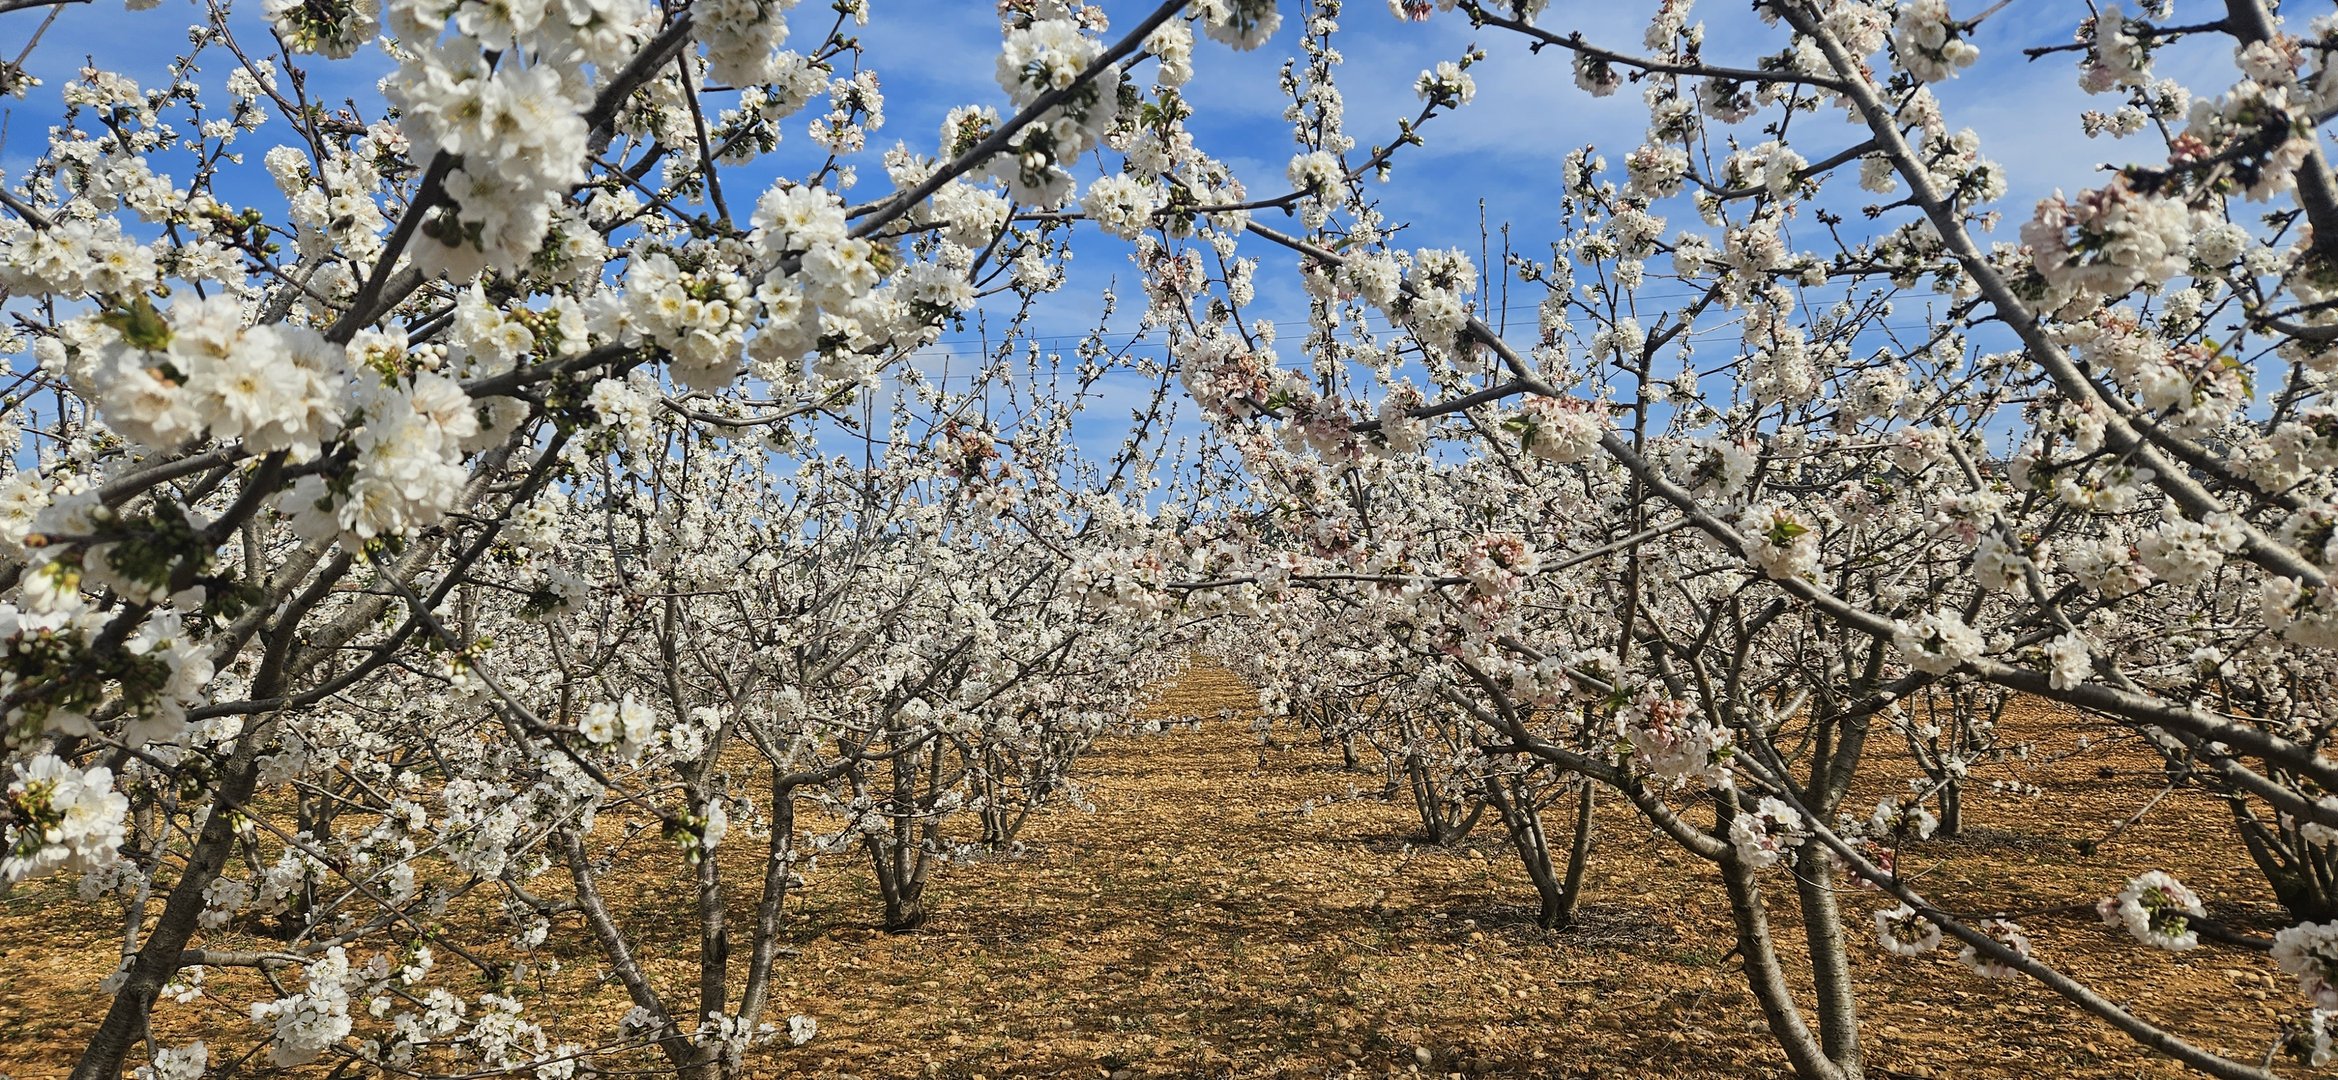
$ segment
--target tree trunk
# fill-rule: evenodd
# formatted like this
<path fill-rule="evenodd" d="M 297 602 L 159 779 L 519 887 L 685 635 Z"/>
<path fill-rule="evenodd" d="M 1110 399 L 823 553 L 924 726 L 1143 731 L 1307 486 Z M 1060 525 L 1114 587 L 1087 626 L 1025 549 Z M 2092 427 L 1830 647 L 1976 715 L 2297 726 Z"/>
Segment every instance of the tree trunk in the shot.
<path fill-rule="evenodd" d="M 1456 843 L 1467 836 L 1474 828 L 1486 807 L 1484 801 L 1475 801 L 1466 814 L 1461 813 L 1461 799 L 1450 800 L 1417 753 L 1407 757 L 1405 766 L 1427 841 L 1433 845 L 1446 846 Z"/>
<path fill-rule="evenodd" d="M 129 964 L 126 979 L 70 1076 L 75 1080 L 112 1080 L 120 1075 L 130 1048 L 144 1035 L 152 1008 L 161 990 L 179 968 L 179 957 L 192 937 L 206 903 L 205 891 L 218 875 L 235 842 L 235 821 L 256 788 L 264 718 L 256 715 L 243 725 L 234 750 L 221 770 L 220 784 L 195 844 L 155 926 Z"/>
<path fill-rule="evenodd" d="M 1547 929 L 1562 929 L 1571 918 L 1572 900 L 1567 894 L 1554 865 L 1541 814 L 1523 777 L 1509 778 L 1488 776 L 1482 785 L 1487 801 L 1494 807 L 1538 897 L 1537 924 Z"/>
<path fill-rule="evenodd" d="M 1576 823 L 1561 888 L 1563 900 L 1557 925 L 1569 925 L 1582 893 L 1582 886 L 1594 835 L 1595 785 L 1584 780 L 1578 798 Z"/>
<path fill-rule="evenodd" d="M 1835 893 L 1837 874 L 1831 861 L 1810 851 L 1813 857 L 1796 861 L 1794 874 L 1812 967 L 1823 1050 L 1847 1078 L 1863 1074 L 1856 995 L 1840 912 Z"/>
<path fill-rule="evenodd" d="M 1729 856 L 1718 863 L 1728 896 L 1740 955 L 1748 985 L 1761 1008 L 1772 1036 L 1784 1051 L 1796 1075 L 1803 1080 L 1860 1080 L 1856 1072 L 1847 1072 L 1829 1058 L 1818 1038 L 1809 1028 L 1794 1001 L 1792 989 L 1779 962 L 1754 870 Z"/>

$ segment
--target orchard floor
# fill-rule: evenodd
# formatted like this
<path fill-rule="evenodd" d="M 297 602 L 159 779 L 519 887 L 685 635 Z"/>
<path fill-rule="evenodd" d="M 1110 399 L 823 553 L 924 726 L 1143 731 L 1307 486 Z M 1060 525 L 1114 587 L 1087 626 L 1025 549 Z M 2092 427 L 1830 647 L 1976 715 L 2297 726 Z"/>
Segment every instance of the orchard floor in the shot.
<path fill-rule="evenodd" d="M 1408 804 L 1380 801 L 1378 774 L 1342 771 L 1337 751 L 1306 743 L 1262 749 L 1246 718 L 1215 719 L 1221 707 L 1248 709 L 1255 697 L 1225 673 L 1203 668 L 1166 692 L 1158 714 L 1211 716 L 1196 729 L 1104 740 L 1081 765 L 1093 812 L 1061 808 L 1030 824 L 1023 855 L 981 858 L 937 871 L 929 926 L 906 936 L 873 929 L 873 883 L 849 858 L 822 864 L 797 919 L 777 1008 L 818 1018 L 816 1039 L 758 1061 L 758 1074 L 827 1078 L 1208 1077 L 1478 1076 L 1523 1078 L 1772 1077 L 1785 1069 L 1740 978 L 1710 869 L 1654 837 L 1618 805 L 1607 806 L 1577 926 L 1559 933 L 1535 927 L 1524 882 L 1492 821 L 1455 849 L 1417 847 Z M 2240 861 L 2221 807 L 2192 790 L 2176 792 L 2090 856 L 2075 847 L 2151 801 L 2161 782 L 2156 760 L 2119 746 L 2074 753 L 2081 732 L 2105 733 L 2069 715 L 2017 710 L 2006 727 L 2038 750 L 2019 776 L 2044 796 L 1972 795 L 1965 837 L 1910 846 L 1901 865 L 1947 905 L 2037 909 L 2089 903 L 2145 868 L 2169 868 L 2211 900 L 2213 914 L 2263 933 L 2278 924 L 2264 887 Z M 1910 960 L 1863 949 L 1858 964 L 1871 1075 L 1879 1077 L 2172 1077 L 2186 1074 L 2032 984 L 1984 982 L 1943 952 Z M 2094 982 L 2112 999 L 2230 1055 L 2254 1061 L 2304 1001 L 2262 955 L 2211 947 L 2180 955 L 2151 952 L 2102 928 L 2086 910 L 2023 918 L 2040 956 Z M 0 1073 L 23 1080 L 61 1074 L 103 1001 L 94 990 L 113 929 L 57 918 L 59 893 L 30 887 L 0 901 Z M 165 1006 L 162 1035 L 249 1047 L 254 1032 L 226 1006 Z M 579 1020 L 622 1013 L 625 1002 L 581 950 L 567 960 L 575 984 L 544 1003 Z M 676 987 L 695 979 L 690 930 L 677 918 L 670 944 L 646 949 L 653 975 Z M 684 903 L 667 881 L 640 874 L 614 897 L 643 916 Z M 1864 942 L 1874 894 L 1850 892 L 1844 906 Z M 1886 746 L 1878 772 L 1906 764 Z"/>

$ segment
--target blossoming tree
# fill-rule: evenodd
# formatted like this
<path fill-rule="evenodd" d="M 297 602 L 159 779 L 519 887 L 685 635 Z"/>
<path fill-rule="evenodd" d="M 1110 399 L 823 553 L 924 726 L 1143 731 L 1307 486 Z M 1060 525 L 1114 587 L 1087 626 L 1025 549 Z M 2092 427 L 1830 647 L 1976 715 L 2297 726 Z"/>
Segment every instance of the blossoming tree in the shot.
<path fill-rule="evenodd" d="M 261 13 L 214 7 L 159 86 L 93 67 L 72 82 L 45 153 L 5 190 L 0 265 L 16 356 L 5 534 L 5 881 L 78 873 L 85 896 L 125 908 L 122 964 L 76 1076 L 118 1075 L 162 1000 L 201 994 L 205 970 L 248 967 L 278 990 L 252 1006 L 274 1064 L 361 1060 L 399 1069 L 575 1071 L 597 1052 L 649 1044 L 691 1074 L 729 1073 L 760 1034 L 808 1036 L 808 1021 L 765 1024 L 778 908 L 796 878 L 796 798 L 830 791 L 881 867 L 909 858 L 897 922 L 913 924 L 936 817 L 955 806 L 1044 800 L 1079 747 L 1159 669 L 1140 625 L 1107 634 L 1064 590 L 1078 547 L 1143 520 L 1124 506 L 1151 440 L 1100 469 L 1065 457 L 1076 379 L 1004 413 L 962 396 L 902 393 L 880 431 L 850 423 L 988 288 L 1028 296 L 1049 287 L 1057 226 L 1009 227 L 1014 201 L 1047 201 L 1117 116 L 1116 65 L 1184 12 L 1166 4 L 1115 43 L 1065 20 L 1009 19 L 1008 112 L 969 106 L 927 147 L 863 154 L 884 103 L 850 30 L 869 13 L 847 3 L 786 49 L 792 2 L 719 5 L 269 5 Z M 511 995 L 451 996 L 430 973 L 450 956 L 492 981 L 518 977 L 556 916 L 578 915 L 637 1006 L 616 1032 L 546 1032 Z M 667 838 L 696 887 L 703 979 L 688 997 L 641 979 L 630 934 L 596 890 L 644 828 Z M 730 964 L 720 857 L 734 813 L 767 839 L 742 973 Z M 340 63 L 387 62 L 386 101 L 335 108 L 314 96 Z M 463 942 L 433 928 L 448 907 L 492 901 L 513 926 L 508 944 Z M 243 154 L 260 133 L 281 212 L 252 211 Z M 143 1068 L 170 1077 L 202 1072 L 206 1049 L 149 1046 Z M 266 926 L 284 946 L 255 953 L 205 947 L 209 933 Z M 59 13 L 14 4 L 3 16 L 38 39 Z M 891 182 L 874 202 L 848 202 L 864 165 Z M 871 801 L 870 768 L 912 777 Z M 817 100 L 807 144 L 780 129 Z M 768 800 L 738 788 L 737 767 L 768 778 Z M 20 56 L 5 69 L 8 90 L 30 90 Z"/>
<path fill-rule="evenodd" d="M 1766 0 L 1710 38 L 1684 0 L 1659 0 L 1637 43 L 1592 41 L 1543 0 L 1393 0 L 1397 18 L 1467 20 L 1486 40 L 1418 73 L 1418 110 L 1359 141 L 1343 108 L 1342 2 L 1000 3 L 996 103 L 969 102 L 890 150 L 864 0 L 813 13 L 787 0 L 325 0 L 211 8 L 159 83 L 94 65 L 69 83 L 45 149 L 0 191 L 11 445 L 0 495 L 0 885 L 73 874 L 88 902 L 123 906 L 121 963 L 76 1077 L 200 1075 L 206 1047 L 140 1045 L 155 1011 L 224 966 L 260 976 L 249 1010 L 272 1062 L 560 1076 L 635 1050 L 695 1076 L 738 1075 L 753 1045 L 812 1036 L 773 994 L 777 920 L 808 859 L 858 850 L 877 876 L 887 925 L 914 928 L 932 868 L 967 850 L 943 822 L 971 809 L 979 839 L 1009 843 L 1022 812 L 1078 791 L 1069 768 L 1186 631 L 1239 621 L 1269 703 L 1388 737 L 1434 835 L 1493 805 L 1555 926 L 1576 896 L 1597 786 L 1709 866 L 1766 1023 L 1800 1076 L 1863 1075 L 1853 948 L 1921 954 L 1954 939 L 1976 975 L 2024 979 L 2212 1076 L 2261 1077 L 2268 1066 L 2201 1046 L 2067 974 L 2001 910 L 1937 904 L 1890 857 L 1991 753 L 1986 695 L 2019 691 L 2113 719 L 2217 794 L 2297 924 L 2263 945 L 2312 1004 L 2285 1045 L 2319 1062 L 2338 985 L 2330 649 L 2338 646 L 2337 185 L 2320 139 L 2338 104 L 2338 17 L 2224 0 L 2201 22 L 2088 7 L 2031 59 L 2069 58 L 2106 107 L 2069 120 L 2135 162 L 2004 217 L 2009 173 L 1937 88 L 1972 70 L 2005 8 L 1957 12 L 1942 0 Z M 1548 240 L 1481 251 L 1400 244 L 1410 223 L 1377 185 L 1479 95 L 1473 71 L 1496 48 L 1530 50 L 1592 98 L 1637 94 L 1647 126 L 1615 159 L 1582 147 L 1549 182 Z M 1247 177 L 1194 124 L 1195 31 L 1240 49 L 1291 37 L 1288 166 Z M 1127 253 L 1167 364 L 1086 342 L 1065 370 L 1014 361 L 1073 244 Z M 509 993 L 455 994 L 443 968 L 519 980 L 554 930 L 582 933 L 634 1005 L 614 1031 L 550 1030 Z M 639 933 L 599 892 L 620 865 L 686 880 L 696 984 L 661 985 L 638 963 Z M 2142 866 L 2101 910 L 2141 945 L 2182 950 L 2221 933 L 2183 882 Z M 1111 366 L 1159 379 L 1116 455 L 1076 447 L 1072 413 Z M 1015 328 L 966 394 L 924 380 L 944 329 L 995 314 Z M 1879 723 L 1916 738 L 1930 787 L 1851 807 Z M 1172 380 L 1212 427 L 1193 459 L 1162 450 Z M 501 940 L 464 941 L 437 928 L 447 910 L 493 911 Z M 1797 987 L 1771 919 L 1794 914 L 1812 981 Z M 36 0 L 0 6 L 37 43 L 62 9 Z M 1570 797 L 1580 823 L 1560 860 L 1539 815 Z M 1931 743 L 1910 701 L 1973 702 Z M 229 952 L 206 943 L 226 927 L 274 933 L 281 949 Z M 351 71 L 380 75 L 380 97 L 331 103 Z M 2171 53 L 2217 75 L 2193 86 L 2154 73 Z M 1281 274 L 1304 312 L 1270 311 L 1260 280 Z M 0 90 L 34 93 L 21 58 L 0 65 Z M 1846 914 L 1851 881 L 1880 893 L 1876 911 Z"/>
<path fill-rule="evenodd" d="M 1244 563 L 1181 589 L 1336 591 L 1348 617 L 1380 621 L 1392 661 L 1478 716 L 1487 742 L 1617 786 L 1660 831 L 1716 865 L 1769 1026 L 1803 1076 L 1858 1076 L 1863 1066 L 1834 873 L 1872 883 L 1899 905 L 1877 914 L 1888 950 L 1921 953 L 1954 936 L 1981 975 L 2026 975 L 2149 1044 L 2215 1075 L 2261 1075 L 2260 1066 L 2191 1045 L 2034 957 L 2022 929 L 1988 911 L 1949 911 L 1891 872 L 1890 841 L 1936 826 L 1921 798 L 1891 800 L 1846 825 L 1838 815 L 1878 717 L 1904 725 L 1907 700 L 1984 683 L 2116 718 L 2229 801 L 2250 850 L 2301 924 L 2272 946 L 2319 1006 L 2327 938 L 2316 853 L 2329 836 L 2326 663 L 2333 443 L 2327 417 L 2334 181 L 2317 139 L 2338 91 L 2331 18 L 2298 26 L 2243 0 L 2204 24 L 2083 12 L 2075 45 L 2037 44 L 2031 57 L 2078 56 L 2081 86 L 2114 104 L 2075 120 L 2089 135 L 2150 136 L 2160 147 L 2081 195 L 2045 198 L 2011 241 L 1994 238 L 2008 176 L 1933 89 L 1973 65 L 1989 10 L 1956 15 L 1943 3 L 1763 3 L 1724 40 L 1664 2 L 1635 45 L 1590 40 L 1542 2 L 1398 2 L 1402 18 L 1453 17 L 1570 64 L 1577 88 L 1597 98 L 1636 88 L 1649 125 L 1616 168 L 1588 147 L 1571 156 L 1557 186 L 1560 232 L 1528 254 L 1510 244 L 1484 266 L 1461 249 L 1405 248 L 1377 179 L 1405 174 L 1403 150 L 1474 98 L 1481 47 L 1419 75 L 1420 112 L 1367 154 L 1347 131 L 1337 81 L 1343 4 L 1308 4 L 1301 62 L 1285 79 L 1297 152 L 1276 195 L 1217 196 L 1206 164 L 1188 176 L 1132 151 L 1121 174 L 1157 182 L 1158 231 L 1136 251 L 1186 385 L 1240 452 L 1277 527 L 1241 537 Z M 2165 875 L 2142 874 L 2105 905 L 2105 919 L 2160 948 L 2197 945 L 2201 901 Z M 1790 861 L 1816 996 L 1799 1004 L 1774 953 L 1759 871 Z M 1298 275 L 1311 301 L 1297 361 L 1280 360 L 1274 329 L 1245 315 L 1257 278 L 1279 263 Z M 2224 43 L 2226 84 L 2193 88 L 2151 74 L 2154 52 Z M 1506 333 L 1513 283 L 1537 310 L 1533 333 Z M 1085 207 L 1110 231 L 1125 182 Z M 2308 1059 L 2328 1053 L 2317 1034 L 2296 1044 Z M 1973 762 L 1934 761 L 1943 782 Z M 1405 478 L 1424 456 L 1434 482 Z"/>

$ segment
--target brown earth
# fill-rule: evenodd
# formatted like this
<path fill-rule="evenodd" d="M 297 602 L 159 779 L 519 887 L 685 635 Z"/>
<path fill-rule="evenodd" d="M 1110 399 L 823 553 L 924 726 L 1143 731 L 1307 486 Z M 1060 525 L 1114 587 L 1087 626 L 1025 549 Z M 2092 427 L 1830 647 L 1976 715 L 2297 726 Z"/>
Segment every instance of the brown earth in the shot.
<path fill-rule="evenodd" d="M 1080 770 L 1094 812 L 1059 808 L 1030 825 L 1021 857 L 987 857 L 941 869 L 930 893 L 934 919 L 915 935 L 879 932 L 867 866 L 842 855 L 822 864 L 797 915 L 776 1009 L 817 1017 L 819 1036 L 758 1063 L 773 1075 L 838 1078 L 1490 1076 L 1520 1078 L 1777 1076 L 1785 1068 L 1738 973 L 1714 874 L 1608 800 L 1578 925 L 1549 933 L 1531 922 L 1531 892 L 1491 822 L 1455 849 L 1419 848 L 1409 806 L 1380 800 L 1379 774 L 1348 772 L 1313 739 L 1263 750 L 1247 719 L 1214 719 L 1223 706 L 1247 711 L 1256 698 L 1226 672 L 1200 668 L 1167 692 L 1156 713 L 1213 717 L 1196 729 L 1103 739 Z M 2240 853 L 2222 806 L 2195 790 L 2178 790 L 2090 855 L 2078 851 L 2161 791 L 2158 761 L 2095 722 L 2030 706 L 2006 719 L 2013 739 L 2037 744 L 2030 763 L 1983 775 L 1968 803 L 1966 836 L 1907 847 L 1899 866 L 1950 909 L 2029 910 L 2091 903 L 2143 869 L 2168 868 L 2210 900 L 2212 915 L 2260 933 L 2281 924 L 2267 891 Z M 1948 950 L 1908 960 L 1862 949 L 1858 960 L 1871 1076 L 1886 1077 L 2174 1077 L 2188 1074 L 2029 982 L 1992 983 L 1967 973 Z M 2108 997 L 2232 1057 L 2255 1061 L 2304 1001 L 2263 955 L 2210 946 L 2179 955 L 2147 950 L 2071 909 L 2022 919 L 2039 956 L 2094 985 Z M 104 1004 L 95 988 L 120 930 L 52 884 L 36 883 L 0 900 L 0 1077 L 61 1076 Z M 695 979 L 695 933 L 669 877 L 621 874 L 611 897 L 643 926 L 662 908 L 676 917 L 642 949 L 654 977 L 679 988 Z M 588 951 L 567 949 L 565 971 L 542 980 L 530 1008 L 607 1030 L 626 1003 Z M 156 1034 L 168 1043 L 206 1037 L 215 1067 L 252 1047 L 256 1030 L 223 1002 L 163 1007 Z M 1844 901 L 1855 939 L 1868 941 L 1875 894 L 1852 891 Z M 213 985 L 244 1001 L 257 982 L 248 973 L 217 973 Z M 1886 745 L 1868 806 L 1907 762 Z M 2040 797 L 1990 794 L 1988 779 L 2039 784 Z"/>

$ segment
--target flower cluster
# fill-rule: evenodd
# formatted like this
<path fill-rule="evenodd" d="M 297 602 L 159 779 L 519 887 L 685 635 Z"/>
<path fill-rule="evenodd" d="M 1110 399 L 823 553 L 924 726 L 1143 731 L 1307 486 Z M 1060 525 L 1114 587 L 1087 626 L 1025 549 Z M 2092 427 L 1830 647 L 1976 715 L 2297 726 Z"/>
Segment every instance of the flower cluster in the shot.
<path fill-rule="evenodd" d="M 769 265 L 754 293 L 765 321 L 748 347 L 759 377 L 789 386 L 801 381 L 801 359 L 813 355 L 815 376 L 832 383 L 855 383 L 870 375 L 880 349 L 898 334 L 915 333 L 894 303 L 902 298 L 878 288 L 897 259 L 891 251 L 849 232 L 842 203 L 835 193 L 819 187 L 782 186 L 764 193 L 751 220 L 755 228 L 749 239 Z"/>
<path fill-rule="evenodd" d="M 508 274 L 523 269 L 542 247 L 559 200 L 585 176 L 587 128 L 574 87 L 552 64 L 489 63 L 482 55 L 457 45 L 423 49 L 430 62 L 409 64 L 409 77 L 390 81 L 393 99 L 401 110 L 401 127 L 415 153 L 427 161 L 442 153 L 448 163 L 443 184 L 447 205 L 422 224 L 416 255 L 460 280 L 487 268 Z"/>
<path fill-rule="evenodd" d="M 1246 50 L 1255 48 L 1273 35 L 1280 26 L 1281 17 L 1276 0 L 1195 0 L 1191 7 L 1201 18 L 1205 33 L 1211 38 L 1237 49 Z"/>
<path fill-rule="evenodd" d="M 95 355 L 79 378 L 114 430 L 144 446 L 166 451 L 203 438 L 241 441 L 249 450 L 287 453 L 293 462 L 311 461 L 342 426 L 350 389 L 343 351 L 312 329 L 286 324 L 248 326 L 237 302 L 225 296 L 175 302 L 163 313 L 141 300 L 107 319 L 116 333 Z"/>
<path fill-rule="evenodd" d="M 2280 969 L 2296 978 L 2300 989 L 2314 1004 L 2317 1009 L 2338 1009 L 2338 923 L 2309 923 L 2286 928 L 2275 935 L 2271 955 Z"/>
<path fill-rule="evenodd" d="M 1971 66 L 1979 56 L 1978 49 L 1962 38 L 1945 0 L 1906 0 L 1901 5 L 1893 28 L 1892 43 L 1901 63 L 1910 74 L 1925 82 L 1936 82 L 1955 77 L 1959 70 Z"/>
<path fill-rule="evenodd" d="M 1939 823 L 1937 817 L 1918 799 L 1885 799 L 1878 802 L 1867 823 L 1876 835 L 1904 841 L 1910 839 L 1921 840 L 1930 838 Z"/>
<path fill-rule="evenodd" d="M 45 754 L 14 764 L 15 779 L 5 789 L 9 823 L 0 835 L 0 885 L 63 870 L 81 872 L 102 869 L 115 859 L 122 839 L 129 799 L 114 790 L 112 771 L 103 765 L 80 770 L 51 755 Z"/>
<path fill-rule="evenodd" d="M 698 272 L 687 272 L 666 252 L 645 252 L 635 257 L 625 295 L 628 323 L 639 331 L 643 341 L 667 350 L 674 380 L 689 389 L 710 393 L 730 383 L 741 371 L 745 338 L 756 311 L 748 279 L 719 261 Z"/>
<path fill-rule="evenodd" d="M 469 475 L 461 463 L 464 455 L 507 433 L 481 424 L 480 412 L 460 384 L 442 375 L 425 372 L 386 383 L 361 379 L 350 413 L 359 426 L 347 436 L 355 457 L 346 470 L 326 476 L 305 475 L 281 497 L 296 532 L 311 539 L 337 538 L 355 548 L 377 537 L 405 535 L 438 522 L 459 501 Z"/>
<path fill-rule="evenodd" d="M 1979 657 L 1986 645 L 1980 633 L 1955 612 L 1944 610 L 1928 613 L 1911 620 L 1902 620 L 1896 624 L 1892 643 L 1912 667 L 1935 674 L 1945 674 Z"/>
<path fill-rule="evenodd" d="M 1886 951 L 1899 956 L 1919 956 L 1937 949 L 1942 937 L 1941 927 L 1905 902 L 1894 908 L 1877 911 L 1874 916 L 1879 939 Z"/>
<path fill-rule="evenodd" d="M 773 53 L 786 42 L 790 30 L 785 16 L 799 0 L 710 0 L 692 7 L 692 14 L 702 28 L 696 36 L 707 45 L 707 63 L 710 76 L 732 86 L 746 86 L 773 81 L 780 63 Z"/>
<path fill-rule="evenodd" d="M 1678 786 L 1694 783 L 1713 788 L 1728 788 L 1734 783 L 1727 767 L 1735 751 L 1733 733 L 1715 724 L 1692 703 L 1647 692 L 1616 713 L 1617 732 L 1624 739 L 1634 766 L 1650 775 Z"/>
<path fill-rule="evenodd" d="M 1749 508 L 1738 518 L 1737 527 L 1747 542 L 1746 554 L 1772 578 L 1814 578 L 1819 566 L 1821 534 L 1817 523 L 1809 520 L 1794 507 L 1763 502 Z"/>
<path fill-rule="evenodd" d="M 264 0 L 263 10 L 273 24 L 278 37 L 295 51 L 319 53 L 335 59 L 345 59 L 355 54 L 358 48 L 372 39 L 377 32 L 376 5 L 360 0 Z"/>
<path fill-rule="evenodd" d="M 2198 946 L 2199 938 L 2190 921 L 2206 915 L 2199 896 L 2168 873 L 2153 870 L 2131 879 L 2120 892 L 2099 902 L 2096 909 L 2106 926 L 2122 927 L 2139 942 L 2170 951 L 2182 951 Z"/>
<path fill-rule="evenodd" d="M 589 705 L 577 724 L 577 733 L 592 745 L 613 747 L 618 756 L 629 759 L 637 758 L 657 737 L 658 719 L 656 712 L 628 696 L 619 703 L 597 702 Z"/>
<path fill-rule="evenodd" d="M 1611 428 L 1599 404 L 1575 398 L 1534 396 L 1525 399 L 1507 425 L 1519 433 L 1521 448 L 1538 459 L 1559 464 L 1571 464 L 1584 461 L 1596 451 L 1600 440 Z"/>
<path fill-rule="evenodd" d="M 2039 203 L 2034 217 L 2022 226 L 2021 239 L 2031 250 L 2035 268 L 2049 284 L 2075 291 L 2111 296 L 2122 295 L 2145 281 L 2163 280 L 2183 272 L 2191 246 L 2191 214 L 2182 203 L 2136 191 L 2122 178 L 2107 186 L 2082 193 L 2073 203 L 2058 193 Z"/>
<path fill-rule="evenodd" d="M 306 965 L 304 991 L 277 1000 L 253 1005 L 250 1012 L 252 1022 L 271 1026 L 268 1054 L 271 1063 L 280 1067 L 304 1065 L 316 1061 L 351 1033 L 349 985 L 353 971 L 342 947 L 334 946 L 320 959 Z"/>
<path fill-rule="evenodd" d="M 1070 18 L 1043 19 L 1008 31 L 996 67 L 997 82 L 1018 106 L 1029 106 L 1045 95 L 1058 95 L 1057 101 L 1040 120 L 1024 128 L 1005 152 L 991 160 L 990 173 L 1008 185 L 1016 199 L 1048 208 L 1069 198 L 1076 182 L 1064 166 L 1098 143 L 1115 120 L 1121 76 L 1117 67 L 1107 67 L 1095 77 L 1082 82 L 1080 77 L 1105 49 Z"/>
<path fill-rule="evenodd" d="M 1777 864 L 1789 851 L 1806 840 L 1801 813 L 1775 797 L 1763 796 L 1753 810 L 1740 812 L 1730 821 L 1729 838 L 1739 860 L 1748 866 L 1765 867 Z"/>
<path fill-rule="evenodd" d="M 1154 212 L 1158 209 L 1161 193 L 1157 186 L 1127 175 L 1112 175 L 1092 182 L 1082 203 L 1082 213 L 1106 232 L 1119 238 L 1132 240 L 1151 225 Z"/>
<path fill-rule="evenodd" d="M 1975 927 L 2018 957 L 2026 959 L 2031 955 L 2031 945 L 2020 925 L 2007 919 L 1991 918 L 1979 921 Z M 2018 977 L 2022 972 L 2009 963 L 1984 955 L 1978 947 L 1968 943 L 1959 951 L 1958 960 L 1981 977 L 1992 979 L 2009 979 Z"/>

